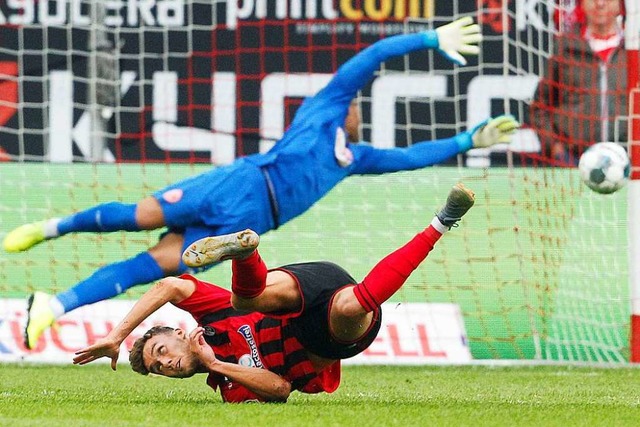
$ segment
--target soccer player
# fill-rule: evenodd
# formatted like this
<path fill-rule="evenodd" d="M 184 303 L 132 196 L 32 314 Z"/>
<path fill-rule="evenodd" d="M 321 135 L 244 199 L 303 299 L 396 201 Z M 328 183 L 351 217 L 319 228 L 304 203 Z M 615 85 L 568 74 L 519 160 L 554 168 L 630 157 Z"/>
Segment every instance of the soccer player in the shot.
<path fill-rule="evenodd" d="M 293 390 L 305 393 L 334 392 L 340 384 L 340 360 L 352 357 L 366 349 L 374 340 L 381 326 L 381 304 L 392 296 L 426 257 L 443 234 L 455 225 L 474 204 L 474 193 L 459 183 L 451 189 L 445 204 L 428 226 L 406 244 L 385 257 L 359 283 L 338 265 L 327 262 L 311 262 L 287 265 L 268 271 L 257 250 L 259 235 L 249 230 L 222 236 L 203 238 L 189 246 L 182 256 L 186 264 L 197 267 L 232 258 L 232 292 L 185 274 L 179 277 L 165 278 L 143 295 L 121 322 L 105 337 L 76 353 L 74 364 L 84 365 L 102 357 L 110 357 L 112 369 L 116 369 L 120 346 L 127 336 L 152 313 L 169 302 L 193 315 L 200 326 L 187 335 L 183 330 L 162 326 L 154 326 L 135 342 L 129 356 L 132 369 L 144 375 L 151 373 L 172 377 L 189 377 L 199 373 L 208 373 L 207 384 L 215 390 L 219 389 L 224 402 L 264 401 L 286 401 Z"/>
<path fill-rule="evenodd" d="M 486 147 L 499 143 L 508 143 L 519 124 L 512 116 L 499 116 L 451 138 L 414 144 L 408 148 L 377 149 L 368 145 L 348 142 L 358 140 L 359 114 L 352 100 L 373 75 L 382 62 L 392 57 L 423 49 L 437 49 L 457 64 L 466 64 L 463 54 L 477 54 L 481 34 L 471 18 L 463 18 L 433 30 L 390 37 L 373 44 L 342 65 L 329 83 L 316 95 L 304 101 L 287 131 L 269 152 L 243 157 L 228 166 L 220 167 L 169 186 L 135 204 L 105 203 L 60 219 L 52 219 L 19 227 L 7 234 L 3 248 L 11 253 L 26 250 L 44 240 L 75 232 L 139 231 L 168 227 L 156 245 L 128 260 L 104 266 L 73 287 L 54 296 L 38 291 L 29 297 L 25 342 L 26 348 L 34 348 L 40 336 L 59 316 L 78 307 L 114 297 L 131 287 L 189 271 L 181 260 L 181 253 L 190 243 L 206 236 L 226 234 L 249 228 L 260 234 L 274 229 L 303 213 L 347 176 L 355 174 L 377 174 L 416 169 L 436 164 L 475 147 Z"/>

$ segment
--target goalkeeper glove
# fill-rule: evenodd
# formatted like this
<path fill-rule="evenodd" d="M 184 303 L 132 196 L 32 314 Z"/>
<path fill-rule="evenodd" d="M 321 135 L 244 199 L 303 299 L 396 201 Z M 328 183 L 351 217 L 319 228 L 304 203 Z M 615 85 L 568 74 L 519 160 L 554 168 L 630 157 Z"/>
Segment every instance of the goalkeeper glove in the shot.
<path fill-rule="evenodd" d="M 480 32 L 480 26 L 473 23 L 472 17 L 464 17 L 436 29 L 424 32 L 425 44 L 427 48 L 437 48 L 439 52 L 451 61 L 459 65 L 466 65 L 467 61 L 462 55 L 477 55 L 480 49 L 477 45 L 482 39 L 482 35 Z"/>
<path fill-rule="evenodd" d="M 512 115 L 501 115 L 494 118 L 490 118 L 478 125 L 471 131 L 472 143 L 472 148 L 484 148 L 501 143 L 510 143 L 513 135 L 520 126 L 520 124 Z"/>

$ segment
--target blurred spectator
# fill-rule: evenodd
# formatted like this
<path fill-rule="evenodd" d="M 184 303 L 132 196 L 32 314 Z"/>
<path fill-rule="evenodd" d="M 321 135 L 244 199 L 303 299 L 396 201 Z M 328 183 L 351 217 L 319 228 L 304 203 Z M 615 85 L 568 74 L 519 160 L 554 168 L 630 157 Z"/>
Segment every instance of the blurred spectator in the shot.
<path fill-rule="evenodd" d="M 561 25 L 569 27 L 555 37 L 553 53 L 544 70 L 531 106 L 531 123 L 540 138 L 542 155 L 557 165 L 568 166 L 576 164 L 580 155 L 586 147 L 598 142 L 611 141 L 625 141 L 627 137 L 626 121 L 627 111 L 627 65 L 623 39 L 624 0 L 576 0 L 576 6 Z"/>

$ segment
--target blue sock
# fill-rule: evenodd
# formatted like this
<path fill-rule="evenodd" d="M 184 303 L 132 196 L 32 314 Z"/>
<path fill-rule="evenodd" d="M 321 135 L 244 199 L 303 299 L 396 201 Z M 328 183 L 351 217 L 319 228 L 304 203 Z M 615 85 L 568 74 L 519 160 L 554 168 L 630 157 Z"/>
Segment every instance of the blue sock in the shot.
<path fill-rule="evenodd" d="M 131 287 L 140 284 L 145 284 L 165 277 L 164 272 L 148 252 L 143 252 L 132 258 L 118 263 L 110 264 L 99 269 L 86 279 L 80 282 L 72 288 L 56 295 L 65 309 L 65 313 L 81 306 L 112 298 L 124 292 Z"/>
<path fill-rule="evenodd" d="M 135 216 L 136 204 L 125 204 L 117 202 L 110 202 L 102 204 L 66 217 L 62 218 L 58 225 L 58 233 L 62 235 L 72 232 L 109 232 L 122 230 L 125 231 L 139 231 L 140 229 L 136 223 Z"/>

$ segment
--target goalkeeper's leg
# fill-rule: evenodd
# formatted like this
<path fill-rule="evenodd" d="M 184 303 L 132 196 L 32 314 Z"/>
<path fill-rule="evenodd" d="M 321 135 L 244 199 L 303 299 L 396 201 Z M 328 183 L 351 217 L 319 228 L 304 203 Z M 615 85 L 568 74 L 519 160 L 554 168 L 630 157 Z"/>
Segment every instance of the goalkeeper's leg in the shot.
<path fill-rule="evenodd" d="M 398 291 L 410 275 L 428 255 L 442 235 L 452 227 L 456 226 L 458 222 L 474 204 L 474 193 L 460 184 L 456 184 L 450 192 L 445 205 L 434 217 L 429 227 L 416 235 L 411 241 L 382 259 L 359 284 L 340 290 L 335 296 L 329 313 L 331 330 L 336 334 L 336 338 L 347 342 L 356 340 L 366 333 L 368 327 L 371 322 L 371 313 Z"/>
<path fill-rule="evenodd" d="M 100 232 L 125 231 L 139 231 L 143 229 L 154 229 L 164 226 L 164 219 L 161 207 L 157 200 L 152 197 L 148 197 L 136 204 L 125 204 L 118 202 L 111 202 L 99 205 L 63 218 L 54 218 L 24 225 L 17 228 L 8 233 L 3 242 L 4 249 L 8 252 L 17 252 L 26 250 L 47 239 L 58 237 L 73 232 Z"/>
<path fill-rule="evenodd" d="M 177 274 L 181 272 L 180 258 L 183 242 L 183 236 L 173 233 L 169 233 L 153 248 L 130 259 L 107 265 L 97 270 L 89 277 L 67 290 L 53 296 L 42 292 L 37 292 L 29 297 L 27 323 L 25 329 L 25 346 L 30 349 L 35 348 L 40 337 L 44 331 L 54 324 L 55 320 L 62 315 L 79 307 L 115 297 L 136 285 L 149 283 L 165 277 L 170 274 Z"/>

